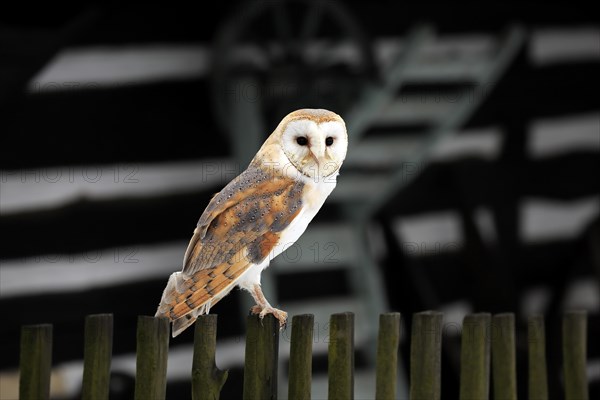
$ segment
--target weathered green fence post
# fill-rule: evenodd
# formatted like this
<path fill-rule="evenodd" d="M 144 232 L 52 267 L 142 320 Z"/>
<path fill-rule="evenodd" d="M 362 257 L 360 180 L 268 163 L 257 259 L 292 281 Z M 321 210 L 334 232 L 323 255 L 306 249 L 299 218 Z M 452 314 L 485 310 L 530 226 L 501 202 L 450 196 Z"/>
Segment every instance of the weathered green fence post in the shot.
<path fill-rule="evenodd" d="M 400 313 L 394 312 L 392 313 L 380 314 L 377 347 L 376 374 L 376 399 L 381 400 L 396 399 L 396 388 L 398 368 L 398 351 L 400 340 L 400 325 L 401 317 Z"/>
<path fill-rule="evenodd" d="M 517 398 L 516 375 L 515 322 L 513 313 L 498 314 L 493 316 L 491 337 L 492 341 L 492 364 L 494 395 L 494 399 L 511 400 Z"/>
<path fill-rule="evenodd" d="M 192 371 L 192 400 L 215 400 L 219 399 L 221 390 L 228 376 L 228 371 L 222 371 L 217 368 L 215 361 L 217 329 L 217 314 L 199 315 L 195 323 L 194 342 L 194 347 Z"/>
<path fill-rule="evenodd" d="M 50 388 L 50 381 L 52 357 L 52 325 L 46 324 L 34 325 L 23 326 L 21 330 L 20 353 L 20 369 L 19 398 L 22 400 L 41 400 L 49 398 Z"/>
<path fill-rule="evenodd" d="M 328 396 L 329 400 L 348 400 L 353 399 L 354 395 L 354 314 L 350 312 L 331 314 L 330 321 L 330 333 L 328 351 L 328 379 L 329 383 L 328 392 Z"/>
<path fill-rule="evenodd" d="M 298 315 L 293 317 L 289 365 L 289 375 L 288 398 L 291 400 L 310 400 L 311 396 L 312 353 L 312 348 L 314 324 L 314 316 L 311 314 Z"/>
<path fill-rule="evenodd" d="M 273 315 L 269 314 L 262 319 L 255 315 L 248 316 L 247 321 L 247 333 L 245 355 L 243 398 L 246 400 L 272 400 L 277 398 L 278 358 L 279 334 L 280 327 L 279 322 Z"/>
<path fill-rule="evenodd" d="M 562 333 L 563 341 L 563 362 L 565 386 L 565 394 L 566 400 L 585 400 L 589 399 L 588 386 L 586 371 L 587 333 L 587 313 L 584 311 L 568 311 L 563 317 Z"/>
<path fill-rule="evenodd" d="M 113 328 L 113 314 L 99 314 L 87 316 L 85 321 L 84 340 L 84 365 L 82 391 L 82 400 L 93 400 L 108 399 L 109 395 L 110 374 L 110 370 L 112 354 Z"/>
<path fill-rule="evenodd" d="M 491 315 L 488 313 L 479 313 L 465 316 L 463 322 L 461 346 L 460 381 L 460 400 L 484 400 L 489 398 L 490 351 L 490 343 Z"/>
<path fill-rule="evenodd" d="M 410 365 L 410 400 L 439 400 L 441 393 L 441 357 L 442 329 L 443 313 L 432 311 L 414 313 L 412 323 Z"/>
<path fill-rule="evenodd" d="M 530 400 L 548 400 L 548 395 L 547 371 L 546 356 L 546 348 L 544 318 L 542 315 L 535 315 L 528 318 L 528 394 Z"/>
<path fill-rule="evenodd" d="M 138 316 L 137 334 L 135 400 L 157 400 L 164 399 L 166 395 L 166 379 L 167 363 L 170 327 L 168 319 L 163 317 Z"/>

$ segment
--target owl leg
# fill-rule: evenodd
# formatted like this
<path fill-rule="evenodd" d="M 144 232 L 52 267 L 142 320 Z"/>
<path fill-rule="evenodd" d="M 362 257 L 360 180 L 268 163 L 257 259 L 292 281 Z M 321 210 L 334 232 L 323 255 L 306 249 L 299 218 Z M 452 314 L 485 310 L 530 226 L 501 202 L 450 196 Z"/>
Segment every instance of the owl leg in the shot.
<path fill-rule="evenodd" d="M 287 312 L 272 307 L 266 299 L 263 293 L 259 284 L 254 284 L 250 292 L 252 296 L 257 304 L 250 309 L 251 313 L 257 315 L 262 319 L 265 315 L 269 314 L 273 314 L 278 320 L 281 328 L 285 328 L 287 321 Z"/>

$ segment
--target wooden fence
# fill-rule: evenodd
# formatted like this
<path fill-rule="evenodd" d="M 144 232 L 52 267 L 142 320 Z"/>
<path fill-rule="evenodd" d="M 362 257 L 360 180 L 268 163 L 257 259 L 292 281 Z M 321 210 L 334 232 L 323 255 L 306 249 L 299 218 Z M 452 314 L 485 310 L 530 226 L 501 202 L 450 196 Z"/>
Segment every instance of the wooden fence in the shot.
<path fill-rule="evenodd" d="M 494 384 L 492 390 L 495 399 L 516 399 L 515 319 L 512 313 L 493 315 L 482 313 L 465 316 L 463 323 L 461 343 L 460 399 L 489 399 L 491 373 Z M 246 342 L 243 399 L 277 399 L 277 382 L 279 322 L 269 315 L 262 322 L 255 316 L 248 316 Z M 428 311 L 414 314 L 412 322 L 410 361 L 410 399 L 440 399 L 441 373 L 442 313 Z M 164 399 L 166 392 L 166 373 L 170 329 L 167 319 L 141 316 L 138 320 L 135 399 Z M 108 399 L 112 344 L 112 314 L 89 315 L 85 322 L 84 367 L 82 389 L 82 399 Z M 22 327 L 20 369 L 20 400 L 49 398 L 52 343 L 52 325 L 34 325 Z M 354 388 L 354 315 L 350 313 L 331 314 L 328 356 L 329 399 L 352 399 Z M 219 370 L 215 364 L 217 315 L 207 315 L 198 318 L 195 327 L 191 399 L 218 399 L 228 372 Z M 567 312 L 563 318 L 563 361 L 565 396 L 567 400 L 588 400 L 588 387 L 586 373 L 587 314 L 583 312 Z M 312 351 L 314 316 L 298 315 L 292 319 L 288 391 L 290 399 L 311 399 Z M 396 399 L 398 352 L 401 330 L 399 312 L 380 315 L 376 360 L 376 399 Z M 544 321 L 540 316 L 532 316 L 528 325 L 529 399 L 548 399 Z"/>

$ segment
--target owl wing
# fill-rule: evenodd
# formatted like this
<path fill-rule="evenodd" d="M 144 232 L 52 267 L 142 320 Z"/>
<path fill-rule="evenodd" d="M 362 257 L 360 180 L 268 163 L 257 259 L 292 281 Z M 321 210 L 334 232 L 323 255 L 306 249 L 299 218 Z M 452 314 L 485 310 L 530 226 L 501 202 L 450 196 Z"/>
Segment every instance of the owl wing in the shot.
<path fill-rule="evenodd" d="M 278 242 L 281 232 L 295 219 L 302 209 L 302 193 L 303 183 L 287 178 L 270 176 L 260 168 L 249 168 L 213 197 L 200 219 L 185 254 L 183 271 L 177 276 L 176 282 L 167 285 L 157 314 L 168 315 L 173 321 L 208 303 L 213 305 L 229 291 L 248 268 L 263 261 Z"/>

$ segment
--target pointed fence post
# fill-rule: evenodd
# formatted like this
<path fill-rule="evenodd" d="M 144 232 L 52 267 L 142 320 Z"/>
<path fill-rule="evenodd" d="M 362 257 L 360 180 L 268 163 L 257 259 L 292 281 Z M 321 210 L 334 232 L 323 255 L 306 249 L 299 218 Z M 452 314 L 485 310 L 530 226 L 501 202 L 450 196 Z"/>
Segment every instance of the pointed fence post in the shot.
<path fill-rule="evenodd" d="M 298 315 L 292 318 L 292 329 L 289 364 L 289 375 L 288 398 L 291 400 L 311 400 L 311 394 L 312 356 L 312 351 L 314 324 L 314 315 L 310 314 Z"/>
<path fill-rule="evenodd" d="M 460 391 L 460 400 L 473 400 L 475 399 L 484 400 L 489 399 L 490 351 L 490 341 L 491 315 L 488 313 L 479 313 L 465 316 L 463 323 L 461 346 Z"/>
<path fill-rule="evenodd" d="M 329 381 L 328 394 L 329 400 L 350 400 L 354 398 L 354 314 L 349 312 L 330 315 L 330 330 L 328 356 L 328 377 Z"/>
<path fill-rule="evenodd" d="M 398 351 L 400 340 L 400 327 L 401 317 L 400 313 L 394 312 L 380 315 L 379 324 L 379 329 L 377 345 L 376 376 L 376 391 L 375 398 L 378 400 L 395 399 L 397 389 L 396 385 L 398 380 Z"/>
<path fill-rule="evenodd" d="M 99 400 L 103 399 L 108 400 L 109 395 L 110 375 L 110 370 L 112 354 L 113 332 L 113 314 L 98 314 L 87 316 L 85 321 L 84 340 L 84 369 L 83 373 L 82 400 Z"/>
<path fill-rule="evenodd" d="M 530 400 L 548 400 L 548 394 L 546 351 L 544 317 L 541 315 L 533 315 L 528 320 L 528 394 Z"/>
<path fill-rule="evenodd" d="M 414 313 L 412 323 L 410 365 L 410 400 L 439 400 L 441 395 L 441 358 L 442 328 L 443 314 L 440 312 L 430 311 Z"/>
<path fill-rule="evenodd" d="M 278 358 L 279 335 L 280 327 L 279 322 L 273 315 L 269 314 L 262 319 L 255 315 L 248 316 L 247 321 L 247 333 L 245 355 L 243 394 L 243 400 L 275 400 L 277 396 Z"/>
<path fill-rule="evenodd" d="M 53 330 L 52 325 L 46 324 L 32 325 L 23 326 L 21 330 L 20 353 L 19 399 L 23 400 L 40 400 L 49 399 L 52 356 L 52 344 Z"/>
<path fill-rule="evenodd" d="M 513 313 L 498 314 L 493 316 L 491 337 L 492 339 L 492 365 L 493 381 L 494 399 L 513 400 L 517 399 L 516 367 L 515 328 L 515 322 Z"/>
<path fill-rule="evenodd" d="M 215 400 L 219 399 L 221 390 L 228 376 L 228 371 L 222 371 L 218 369 L 215 362 L 217 323 L 217 314 L 199 315 L 195 323 L 193 363 L 192 368 L 192 400 Z"/>
<path fill-rule="evenodd" d="M 166 395 L 166 377 L 168 350 L 170 329 L 168 319 L 163 317 L 138 316 L 137 335 L 135 396 L 135 400 L 146 400 L 150 399 L 157 400 L 165 399 Z"/>
<path fill-rule="evenodd" d="M 584 311 L 572 311 L 564 313 L 562 330 L 563 342 L 563 362 L 565 385 L 565 396 L 566 400 L 585 400 L 589 399 L 588 385 L 586 371 L 587 333 L 587 313 Z"/>

